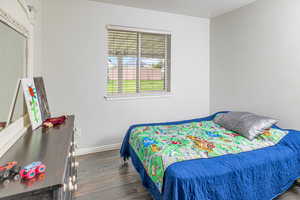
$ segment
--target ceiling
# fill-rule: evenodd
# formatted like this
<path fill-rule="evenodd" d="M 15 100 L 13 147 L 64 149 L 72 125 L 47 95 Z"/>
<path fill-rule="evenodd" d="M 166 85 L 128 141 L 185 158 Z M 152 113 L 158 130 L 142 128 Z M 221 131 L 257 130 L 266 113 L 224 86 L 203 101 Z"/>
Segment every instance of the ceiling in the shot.
<path fill-rule="evenodd" d="M 101 2 L 114 4 L 146 9 L 154 10 L 172 13 L 192 16 L 206 18 L 211 18 L 225 13 L 244 6 L 253 2 L 257 0 L 92 0 Z"/>

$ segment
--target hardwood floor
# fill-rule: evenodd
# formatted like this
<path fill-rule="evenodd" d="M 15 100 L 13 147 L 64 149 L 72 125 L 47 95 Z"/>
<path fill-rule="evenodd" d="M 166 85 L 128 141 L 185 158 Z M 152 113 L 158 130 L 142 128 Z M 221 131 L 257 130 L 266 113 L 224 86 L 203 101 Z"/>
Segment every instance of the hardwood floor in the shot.
<path fill-rule="evenodd" d="M 119 157 L 119 151 L 108 151 L 106 152 L 97 153 L 84 156 L 78 157 L 80 164 L 78 175 L 79 188 L 75 195 L 75 200 L 150 200 L 152 199 L 150 195 L 147 191 L 142 185 L 140 178 L 130 162 L 128 162 L 128 165 L 124 167 L 121 166 L 121 161 Z M 290 190 L 276 199 L 277 200 L 300 200 L 300 186 L 293 186 Z"/>

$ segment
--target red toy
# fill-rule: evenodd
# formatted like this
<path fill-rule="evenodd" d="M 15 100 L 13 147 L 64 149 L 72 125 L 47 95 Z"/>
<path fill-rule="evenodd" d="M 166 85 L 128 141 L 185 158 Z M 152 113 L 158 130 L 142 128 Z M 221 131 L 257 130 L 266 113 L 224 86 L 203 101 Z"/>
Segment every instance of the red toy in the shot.
<path fill-rule="evenodd" d="M 5 128 L 6 126 L 6 122 L 0 122 L 0 128 Z"/>
<path fill-rule="evenodd" d="M 41 173 L 43 174 L 39 174 L 34 177 L 35 178 L 29 179 L 24 179 L 20 182 L 23 184 L 27 186 L 28 187 L 30 187 L 36 183 L 44 180 L 46 176 L 45 177 L 45 173 Z"/>
<path fill-rule="evenodd" d="M 39 161 L 40 162 L 34 162 L 24 167 L 20 172 L 21 177 L 24 179 L 31 179 L 35 177 L 37 175 L 45 172 L 46 171 L 46 167 L 43 163 Z"/>
<path fill-rule="evenodd" d="M 43 122 L 43 126 L 48 128 L 58 125 L 63 124 L 67 118 L 66 116 L 60 116 L 62 117 L 50 118 L 48 119 Z"/>
<path fill-rule="evenodd" d="M 19 174 L 21 167 L 19 167 L 17 166 L 17 162 L 13 161 L 15 162 L 9 162 L 6 164 L 2 166 L 0 166 L 0 180 L 3 181 L 7 180 L 8 179 L 13 178 L 14 180 L 18 180 L 20 176 L 19 175 Z"/>

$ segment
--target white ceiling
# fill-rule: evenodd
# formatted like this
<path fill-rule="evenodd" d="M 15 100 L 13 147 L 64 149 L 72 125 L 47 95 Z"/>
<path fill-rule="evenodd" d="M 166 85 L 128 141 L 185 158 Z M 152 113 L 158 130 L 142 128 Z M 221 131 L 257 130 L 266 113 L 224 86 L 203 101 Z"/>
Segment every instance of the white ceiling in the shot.
<path fill-rule="evenodd" d="M 92 0 L 107 3 L 139 8 L 148 9 L 166 12 L 186 15 L 198 17 L 209 18 L 224 14 L 225 13 L 244 6 L 253 2 L 257 0 Z"/>

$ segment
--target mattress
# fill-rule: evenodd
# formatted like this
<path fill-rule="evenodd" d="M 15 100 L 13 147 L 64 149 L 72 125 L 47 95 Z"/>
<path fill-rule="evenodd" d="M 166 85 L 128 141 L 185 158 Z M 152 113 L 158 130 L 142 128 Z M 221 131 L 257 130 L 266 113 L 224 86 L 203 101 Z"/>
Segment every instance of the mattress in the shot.
<path fill-rule="evenodd" d="M 185 121 L 154 124 L 147 124 L 135 125 L 130 128 L 124 140 L 121 151 L 121 155 L 125 158 L 131 156 L 134 165 L 141 176 L 144 184 L 152 194 L 155 199 L 237 199 L 271 199 L 285 190 L 299 175 L 299 171 L 296 166 L 299 161 L 299 143 L 295 142 L 295 138 L 300 140 L 299 135 L 292 131 L 284 130 L 274 126 L 269 130 L 265 131 L 261 136 L 251 141 L 231 131 L 224 129 L 211 121 L 216 114 L 208 117 Z M 295 137 L 292 142 L 289 141 L 292 134 Z"/>

